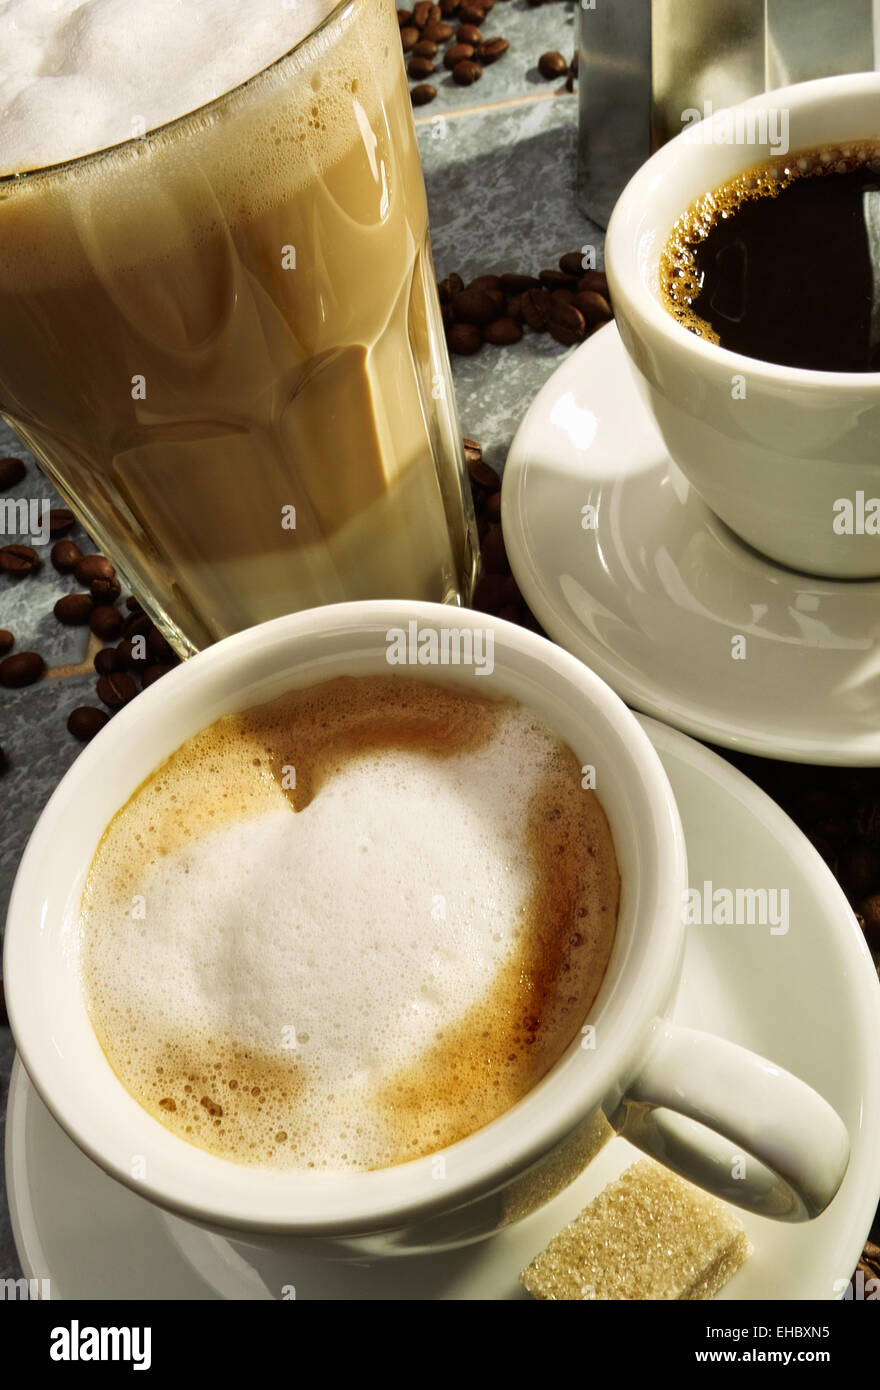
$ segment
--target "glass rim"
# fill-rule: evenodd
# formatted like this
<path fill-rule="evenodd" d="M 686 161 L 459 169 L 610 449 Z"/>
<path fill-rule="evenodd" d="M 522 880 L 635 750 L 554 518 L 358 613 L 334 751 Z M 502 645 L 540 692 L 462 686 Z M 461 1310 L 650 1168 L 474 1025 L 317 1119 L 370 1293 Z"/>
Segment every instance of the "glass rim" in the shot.
<path fill-rule="evenodd" d="M 140 147 L 181 125 L 211 111 L 222 103 L 268 76 L 308 44 L 343 12 L 355 6 L 359 0 L 326 0 L 331 6 L 321 19 L 293 45 L 253 74 L 225 90 L 217 96 L 146 131 L 141 135 L 129 136 L 124 139 L 91 151 L 49 164 L 0 175 L 0 193 L 8 187 L 71 170 L 101 159 L 107 155 L 135 146 Z"/>

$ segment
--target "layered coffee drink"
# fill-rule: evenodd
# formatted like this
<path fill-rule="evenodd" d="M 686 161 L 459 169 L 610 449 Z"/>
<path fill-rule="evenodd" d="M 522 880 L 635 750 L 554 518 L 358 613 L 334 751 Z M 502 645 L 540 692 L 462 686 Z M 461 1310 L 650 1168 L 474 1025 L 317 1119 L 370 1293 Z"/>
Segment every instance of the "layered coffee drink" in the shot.
<path fill-rule="evenodd" d="M 180 652 L 189 652 L 255 622 L 318 603 L 373 597 L 466 601 L 473 577 L 475 546 L 458 423 L 431 262 L 425 193 L 394 9 L 389 0 L 350 0 L 331 11 L 318 0 L 253 0 L 245 13 L 234 0 L 184 5 L 163 0 L 13 0 L 5 6 L 0 169 L 0 414 L 17 430 Z"/>
<path fill-rule="evenodd" d="M 573 752 L 533 712 L 512 700 L 495 701 L 464 689 L 400 677 L 363 676 L 334 679 L 219 720 L 182 745 L 140 786 L 107 828 L 89 870 L 79 924 L 82 979 L 89 1015 L 110 1065 L 139 1105 L 181 1138 L 228 1161 L 283 1170 L 374 1170 L 433 1153 L 478 1130 L 522 1099 L 580 1035 L 601 986 L 615 938 L 621 882 L 608 821 Z"/>

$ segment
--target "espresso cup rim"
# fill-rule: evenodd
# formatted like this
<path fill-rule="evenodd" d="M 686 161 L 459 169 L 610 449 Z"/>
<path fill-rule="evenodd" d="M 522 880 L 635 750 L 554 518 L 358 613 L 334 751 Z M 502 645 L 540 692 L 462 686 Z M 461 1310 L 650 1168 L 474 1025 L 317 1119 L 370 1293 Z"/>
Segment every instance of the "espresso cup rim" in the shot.
<path fill-rule="evenodd" d="M 683 835 L 673 794 L 659 757 L 635 717 L 606 683 L 573 656 L 533 632 L 471 610 L 418 601 L 373 600 L 332 605 L 281 617 L 227 638 L 184 662 L 117 714 L 70 767 L 36 823 L 17 872 L 7 918 L 4 971 L 9 1019 L 25 1069 L 44 1103 L 78 1147 L 114 1178 L 167 1211 L 224 1230 L 342 1239 L 447 1211 L 504 1186 L 573 1134 L 638 1069 L 656 1019 L 666 1013 L 680 970 L 685 931 L 679 903 L 687 880 Z M 634 924 L 611 985 L 605 1039 L 579 1074 L 572 1068 L 578 1039 L 524 1098 L 494 1121 L 440 1152 L 452 1171 L 444 1182 L 430 1181 L 433 1155 L 374 1172 L 335 1174 L 268 1171 L 212 1156 L 167 1130 L 142 1108 L 113 1073 L 94 1036 L 87 1043 L 81 1021 L 88 1018 L 71 947 L 79 901 L 74 879 L 54 890 L 53 846 L 80 838 L 71 851 L 84 876 L 98 840 L 73 821 L 77 808 L 136 738 L 149 745 L 151 732 L 166 739 L 169 753 L 190 734 L 175 734 L 181 711 L 223 686 L 238 709 L 260 701 L 247 690 L 283 676 L 286 687 L 296 683 L 291 656 L 314 648 L 311 664 L 325 664 L 345 640 L 364 641 L 398 619 L 456 627 L 493 628 L 497 666 L 507 664 L 508 684 L 521 669 L 559 701 L 579 701 L 602 732 L 643 842 L 632 854 L 639 867 L 630 888 Z M 132 1171 L 133 1151 L 145 1136 L 151 1146 L 144 1173 Z M 94 814 L 106 824 L 127 796 L 106 817 L 106 806 Z M 319 674 L 299 680 L 302 685 L 321 679 Z"/>
<path fill-rule="evenodd" d="M 742 354 L 703 339 L 688 330 L 669 313 L 659 298 L 659 287 L 649 287 L 639 247 L 648 227 L 655 233 L 658 247 L 663 247 L 673 226 L 651 227 L 651 194 L 661 180 L 672 179 L 705 143 L 712 143 L 703 127 L 720 130 L 732 113 L 754 111 L 777 106 L 794 110 L 844 94 L 880 97 L 880 70 L 823 77 L 778 88 L 716 111 L 697 125 L 685 129 L 656 151 L 632 176 L 615 204 L 608 224 L 605 251 L 605 265 L 616 313 L 621 307 L 640 332 L 662 341 L 662 346 L 727 375 L 742 374 L 774 386 L 809 391 L 819 388 L 856 392 L 880 386 L 880 370 L 868 372 L 838 371 L 793 367 Z M 773 159 L 772 151 L 757 153 L 753 147 L 743 146 L 744 154 L 739 173 Z M 731 174 L 703 189 L 708 193 L 728 180 Z M 683 214 L 691 203 L 689 199 L 678 211 Z M 799 151 L 797 145 L 780 160 Z M 868 133 L 852 140 L 873 138 Z M 880 145 L 880 129 L 875 137 Z"/>

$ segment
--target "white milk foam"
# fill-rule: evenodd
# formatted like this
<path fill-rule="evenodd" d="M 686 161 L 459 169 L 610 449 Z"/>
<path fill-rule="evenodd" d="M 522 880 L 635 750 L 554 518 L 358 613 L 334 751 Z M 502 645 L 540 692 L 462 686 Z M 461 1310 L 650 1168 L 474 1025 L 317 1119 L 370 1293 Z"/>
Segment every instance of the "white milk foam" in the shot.
<path fill-rule="evenodd" d="M 0 0 L 0 174 L 41 167 L 112 146 L 192 111 L 247 80 L 301 41 L 333 8 L 332 0 L 189 0 Z"/>
<path fill-rule="evenodd" d="M 520 1023 L 529 1008 L 547 1019 L 547 1070 L 584 1017 L 557 1008 L 565 1037 L 553 1035 L 553 1002 L 520 985 L 535 874 L 526 810 L 551 774 L 579 786 L 574 756 L 528 711 L 513 703 L 461 700 L 476 733 L 438 755 L 412 746 L 366 746 L 334 754 L 311 800 L 297 812 L 255 744 L 239 736 L 216 740 L 187 764 L 186 757 L 139 791 L 111 825 L 96 855 L 83 903 L 83 970 L 91 1017 L 111 1062 L 141 1103 L 193 1141 L 242 1161 L 285 1167 L 377 1167 L 432 1148 L 482 1123 L 472 1096 L 454 1096 L 460 1078 L 429 1061 L 441 1038 L 455 1048 L 452 1073 L 487 1067 L 477 1044 L 497 1028 L 511 1081 L 493 1081 L 502 1110 L 533 1083 L 534 1025 Z M 588 816 L 569 848 L 586 861 L 600 849 L 592 880 L 594 918 L 581 911 L 586 969 L 597 989 L 616 922 L 616 868 L 604 818 L 592 792 L 570 792 Z M 175 799 L 183 809 L 177 830 L 157 810 Z M 187 798 L 199 784 L 206 819 L 194 818 Z M 241 1096 L 256 1088 L 258 1105 L 241 1112 Z M 258 788 L 255 798 L 233 790 L 249 777 Z M 419 1093 L 413 1112 L 407 1078 Z"/>

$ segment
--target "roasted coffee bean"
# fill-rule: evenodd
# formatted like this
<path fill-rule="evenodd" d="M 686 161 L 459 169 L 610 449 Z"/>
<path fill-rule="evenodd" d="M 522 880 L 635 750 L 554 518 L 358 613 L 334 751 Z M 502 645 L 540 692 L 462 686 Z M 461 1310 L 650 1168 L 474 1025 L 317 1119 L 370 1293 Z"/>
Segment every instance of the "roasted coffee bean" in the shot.
<path fill-rule="evenodd" d="M 89 589 L 92 596 L 98 603 L 112 604 L 118 599 L 121 593 L 121 586 L 119 580 L 115 577 L 98 577 L 91 582 Z"/>
<path fill-rule="evenodd" d="M 71 529 L 75 524 L 76 519 L 71 511 L 66 508 L 51 508 L 49 512 L 49 528 L 50 536 L 61 536 Z"/>
<path fill-rule="evenodd" d="M 135 595 L 129 595 L 125 600 L 125 607 L 132 613 L 139 613 L 143 612 L 142 605 L 139 600 Z"/>
<path fill-rule="evenodd" d="M 600 323 L 606 322 L 612 317 L 609 303 L 602 295 L 593 291 L 586 290 L 577 292 L 573 299 L 575 306 L 591 326 Z"/>
<path fill-rule="evenodd" d="M 558 302 L 566 304 L 571 304 L 574 299 L 574 295 L 571 290 L 563 288 L 551 290 L 551 296 Z"/>
<path fill-rule="evenodd" d="M 519 341 L 523 335 L 522 327 L 514 318 L 502 316 L 494 320 L 485 327 L 484 334 L 485 340 L 495 346 L 507 346 Z"/>
<path fill-rule="evenodd" d="M 399 26 L 402 27 L 408 26 L 411 22 L 412 18 L 412 11 L 405 9 L 398 9 L 396 10 Z"/>
<path fill-rule="evenodd" d="M 115 649 L 121 667 L 127 669 L 144 669 L 147 665 L 152 664 L 152 659 L 148 653 L 147 640 L 143 634 L 136 634 L 134 638 L 125 638 L 120 641 Z"/>
<path fill-rule="evenodd" d="M 875 893 L 862 901 L 858 906 L 857 911 L 864 925 L 863 929 L 867 940 L 872 949 L 880 949 L 880 893 Z"/>
<path fill-rule="evenodd" d="M 579 52 L 576 50 L 573 55 L 570 65 L 570 70 L 576 77 L 578 73 L 579 61 Z"/>
<path fill-rule="evenodd" d="M 148 616 L 142 611 L 135 611 L 126 619 L 122 630 L 123 636 L 128 637 L 140 634 L 146 637 L 154 626 Z"/>
<path fill-rule="evenodd" d="M 64 625 L 77 626 L 89 624 L 94 608 L 94 604 L 91 595 L 86 593 L 72 593 L 64 596 L 55 603 L 53 611 L 56 618 Z"/>
<path fill-rule="evenodd" d="M 97 675 L 108 675 L 114 672 L 124 669 L 124 663 L 116 649 L 112 647 L 105 647 L 96 653 L 93 663 Z"/>
<path fill-rule="evenodd" d="M 428 15 L 428 21 L 434 21 L 442 19 L 442 10 L 439 4 L 435 3 L 431 3 Z"/>
<path fill-rule="evenodd" d="M 11 649 L 14 645 L 15 638 L 11 631 L 4 629 L 0 629 L 0 657 L 5 656 Z"/>
<path fill-rule="evenodd" d="M 451 300 L 452 295 L 460 291 L 464 288 L 464 283 L 460 275 L 456 273 L 451 273 L 448 277 L 438 283 L 438 291 L 440 295 L 441 301 L 447 300 Z"/>
<path fill-rule="evenodd" d="M 9 544 L 0 548 L 0 570 L 9 574 L 20 575 L 28 574 L 37 569 L 40 564 L 40 558 L 37 551 L 33 547 L 22 544 Z"/>
<path fill-rule="evenodd" d="M 434 100 L 437 94 L 437 89 L 433 86 L 429 84 L 420 84 L 411 88 L 410 95 L 413 106 L 419 107 L 429 103 Z"/>
<path fill-rule="evenodd" d="M 545 331 L 547 327 L 547 317 L 552 298 L 549 292 L 544 287 L 525 290 L 521 296 L 520 303 L 524 320 L 534 331 L 541 332 Z"/>
<path fill-rule="evenodd" d="M 474 53 L 474 49 L 472 45 L 460 41 L 450 45 L 446 51 L 443 58 L 443 64 L 446 69 L 451 71 L 455 67 L 457 63 L 472 58 Z"/>
<path fill-rule="evenodd" d="M 484 572 L 476 586 L 472 606 L 479 611 L 497 615 L 502 607 L 508 604 L 517 605 L 520 600 L 519 591 L 511 575 L 502 575 Z"/>
<path fill-rule="evenodd" d="M 565 91 L 571 93 L 574 89 L 574 77 L 570 71 L 566 77 L 564 87 Z"/>
<path fill-rule="evenodd" d="M 583 276 L 584 272 L 583 261 L 583 254 L 579 251 L 566 252 L 559 258 L 558 265 L 561 272 L 567 276 L 575 277 L 577 279 Z"/>
<path fill-rule="evenodd" d="M 153 664 L 170 665 L 175 664 L 176 656 L 168 642 L 159 630 L 153 627 L 147 636 L 147 649 Z"/>
<path fill-rule="evenodd" d="M 433 62 L 428 58 L 420 57 L 412 57 L 408 65 L 408 72 L 411 77 L 420 79 L 427 77 L 434 72 L 435 66 Z"/>
<path fill-rule="evenodd" d="M 507 293 L 519 295 L 526 290 L 533 288 L 541 288 L 541 282 L 537 277 L 515 273 L 505 273 L 500 276 L 500 288 Z"/>
<path fill-rule="evenodd" d="M 499 490 L 490 494 L 486 500 L 486 516 L 492 522 L 496 522 L 500 520 L 501 512 L 501 494 Z"/>
<path fill-rule="evenodd" d="M 468 437 L 463 437 L 462 441 L 465 455 L 466 462 L 471 463 L 478 462 L 482 457 L 482 447 L 478 442 Z"/>
<path fill-rule="evenodd" d="M 509 48 L 509 41 L 500 36 L 481 41 L 477 46 L 476 55 L 479 62 L 484 66 L 490 65 L 500 59 Z"/>
<path fill-rule="evenodd" d="M 412 18 L 413 24 L 421 31 L 430 18 L 431 0 L 418 0 L 418 3 L 413 7 Z"/>
<path fill-rule="evenodd" d="M 464 23 L 459 25 L 456 36 L 456 43 L 459 44 L 470 46 L 472 52 L 474 46 L 482 42 L 483 37 L 480 30 L 475 24 Z"/>
<path fill-rule="evenodd" d="M 542 285 L 549 290 L 566 289 L 576 292 L 578 288 L 578 279 L 574 276 L 567 275 L 558 270 L 552 269 L 539 270 L 539 277 Z"/>
<path fill-rule="evenodd" d="M 75 542 L 68 540 L 62 540 L 55 543 L 51 548 L 50 557 L 53 567 L 60 573 L 71 573 L 82 557 L 82 553 L 79 547 Z"/>
<path fill-rule="evenodd" d="M 515 320 L 516 322 L 521 323 L 523 319 L 521 301 L 521 295 L 508 295 L 505 299 L 505 309 L 504 316 Z"/>
<path fill-rule="evenodd" d="M 86 586 L 90 585 L 95 578 L 111 578 L 115 576 L 115 570 L 112 564 L 105 556 L 98 554 L 89 554 L 82 557 L 75 567 L 74 574 L 77 581 Z"/>
<path fill-rule="evenodd" d="M 116 640 L 122 631 L 123 623 L 122 616 L 115 607 L 108 605 L 100 605 L 95 607 L 91 616 L 90 625 L 92 632 L 104 642 L 111 642 Z"/>
<path fill-rule="evenodd" d="M 495 470 L 483 460 L 481 452 L 475 455 L 472 447 L 480 448 L 473 445 L 473 441 L 465 440 L 465 460 L 472 485 L 483 492 L 494 492 L 500 489 L 500 480 Z"/>
<path fill-rule="evenodd" d="M 481 328 L 474 324 L 466 322 L 452 322 L 447 329 L 447 343 L 450 351 L 459 355 L 472 355 L 478 351 L 482 345 L 483 337 Z"/>
<path fill-rule="evenodd" d="M 839 853 L 837 874 L 840 882 L 851 902 L 857 902 L 880 891 L 880 848 L 868 844 L 862 841 L 852 841 Z"/>
<path fill-rule="evenodd" d="M 100 677 L 97 683 L 97 693 L 102 702 L 112 709 L 119 709 L 131 701 L 138 693 L 136 684 L 132 676 L 126 672 L 116 672 Z"/>
<path fill-rule="evenodd" d="M 510 573 L 510 566 L 508 562 L 501 528 L 500 524 L 493 524 L 489 529 L 482 543 L 481 552 L 484 573 L 505 574 Z"/>
<path fill-rule="evenodd" d="M 108 723 L 110 717 L 105 711 L 93 706 L 79 706 L 72 711 L 68 717 L 67 724 L 68 731 L 82 743 L 87 743 Z"/>
<path fill-rule="evenodd" d="M 452 307 L 457 322 L 468 324 L 485 325 L 497 316 L 496 302 L 489 291 L 468 288 L 457 292 L 452 297 Z"/>
<path fill-rule="evenodd" d="M 467 4 L 459 7 L 458 13 L 458 17 L 462 22 L 472 24 L 478 26 L 483 23 L 487 11 L 480 6 Z"/>
<path fill-rule="evenodd" d="M 568 71 L 568 62 L 559 51 L 548 51 L 541 55 L 538 62 L 538 70 L 541 76 L 548 80 L 553 80 L 566 75 Z"/>
<path fill-rule="evenodd" d="M 490 11 L 494 6 L 496 0 L 479 0 L 478 8 L 479 8 L 483 11 L 484 15 Z"/>
<path fill-rule="evenodd" d="M 26 471 L 24 463 L 21 459 L 11 456 L 0 459 L 0 492 L 5 492 L 16 485 L 24 478 Z"/>
<path fill-rule="evenodd" d="M 440 0 L 440 6 L 441 12 L 444 18 L 451 18 L 455 13 L 459 6 L 459 0 Z"/>
<path fill-rule="evenodd" d="M 574 306 L 561 303 L 551 297 L 551 301 L 547 316 L 547 330 L 554 339 L 564 346 L 570 346 L 583 340 L 586 335 L 586 322 L 583 316 Z"/>
<path fill-rule="evenodd" d="M 478 64 L 470 60 L 461 60 L 452 70 L 452 78 L 459 86 L 468 86 L 479 80 L 482 75 L 482 70 Z"/>
<path fill-rule="evenodd" d="M 41 677 L 45 669 L 45 661 L 39 653 L 32 651 L 23 651 L 8 656 L 0 662 L 0 685 L 9 688 L 20 688 L 34 683 Z"/>
<path fill-rule="evenodd" d="M 499 276 L 488 274 L 476 277 L 469 282 L 467 286 L 468 290 L 477 290 L 494 292 L 501 290 L 501 280 Z"/>
<path fill-rule="evenodd" d="M 444 43 L 452 37 L 454 32 L 452 25 L 446 21 L 442 20 L 432 20 L 427 24 L 422 32 L 424 37 L 439 44 Z"/>
<path fill-rule="evenodd" d="M 141 676 L 141 683 L 143 690 L 169 672 L 173 668 L 169 665 L 161 664 L 156 664 L 146 667 Z"/>
<path fill-rule="evenodd" d="M 437 55 L 438 49 L 438 45 L 428 40 L 422 39 L 413 47 L 412 53 L 414 57 L 433 59 Z"/>
<path fill-rule="evenodd" d="M 400 31 L 400 35 L 404 53 L 410 52 L 419 41 L 421 37 L 419 29 L 413 26 L 405 26 Z"/>
<path fill-rule="evenodd" d="M 601 294 L 610 302 L 607 278 L 604 271 L 590 270 L 580 276 L 577 287 L 579 292 L 587 290 Z"/>

